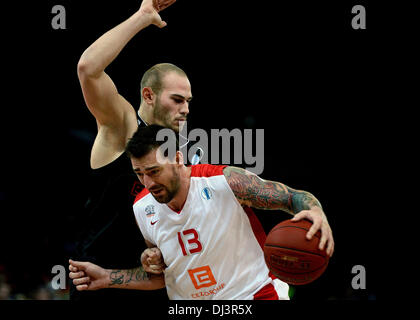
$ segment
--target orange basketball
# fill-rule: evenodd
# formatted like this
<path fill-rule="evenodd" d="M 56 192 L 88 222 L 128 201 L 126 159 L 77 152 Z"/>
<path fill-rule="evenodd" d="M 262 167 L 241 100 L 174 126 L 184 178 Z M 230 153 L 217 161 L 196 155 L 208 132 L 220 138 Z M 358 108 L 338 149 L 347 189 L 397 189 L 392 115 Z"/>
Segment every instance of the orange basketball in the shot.
<path fill-rule="evenodd" d="M 271 272 L 279 279 L 289 284 L 296 285 L 302 285 L 307 284 L 320 277 L 327 267 L 329 261 L 329 257 L 324 250 L 319 250 L 318 248 L 321 235 L 319 230 L 309 241 L 306 237 L 306 234 L 310 229 L 312 222 L 308 220 L 303 220 L 296 222 L 289 220 L 285 220 L 277 225 L 269 232 L 264 245 L 264 254 L 267 265 Z"/>

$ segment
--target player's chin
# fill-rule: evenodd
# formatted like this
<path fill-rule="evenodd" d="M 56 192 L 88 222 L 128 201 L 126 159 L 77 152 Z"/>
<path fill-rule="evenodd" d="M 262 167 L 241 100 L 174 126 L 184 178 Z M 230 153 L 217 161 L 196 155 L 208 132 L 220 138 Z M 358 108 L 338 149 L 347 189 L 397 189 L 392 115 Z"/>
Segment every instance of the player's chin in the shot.
<path fill-rule="evenodd" d="M 153 195 L 157 202 L 158 201 L 160 203 L 167 203 L 171 200 L 166 192 L 163 191 L 161 192 L 157 195 Z"/>
<path fill-rule="evenodd" d="M 178 119 L 173 122 L 173 127 L 172 129 L 177 132 L 180 132 L 178 131 L 182 130 L 186 123 L 186 119 L 184 119 L 180 120 Z"/>
<path fill-rule="evenodd" d="M 171 129 L 177 133 L 179 133 L 180 130 L 182 130 L 182 126 L 181 128 L 179 124 L 177 121 L 173 123 L 170 127 Z"/>

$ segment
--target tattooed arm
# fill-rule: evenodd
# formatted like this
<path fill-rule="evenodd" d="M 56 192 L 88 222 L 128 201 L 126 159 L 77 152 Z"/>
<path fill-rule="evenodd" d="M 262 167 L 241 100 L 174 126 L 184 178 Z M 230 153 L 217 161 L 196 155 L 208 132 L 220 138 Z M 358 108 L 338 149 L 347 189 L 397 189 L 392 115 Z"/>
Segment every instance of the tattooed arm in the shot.
<path fill-rule="evenodd" d="M 69 264 L 70 276 L 77 290 L 81 291 L 86 290 L 94 290 L 106 288 L 137 289 L 135 290 L 155 290 L 165 287 L 165 284 L 163 275 L 156 275 L 148 274 L 141 266 L 137 268 L 125 270 L 116 270 L 104 269 L 99 266 L 89 262 L 82 262 L 69 260 Z"/>
<path fill-rule="evenodd" d="M 107 270 L 109 273 L 109 278 L 108 287 L 111 288 L 133 289 L 142 290 L 152 290 L 159 289 L 165 287 L 164 278 L 162 274 L 158 276 L 147 273 L 141 265 L 140 267 L 132 269 L 124 270 Z"/>
<path fill-rule="evenodd" d="M 314 207 L 318 207 L 322 209 L 321 205 L 317 199 L 309 192 L 296 190 L 289 187 L 279 182 L 265 180 L 252 173 L 241 168 L 233 167 L 225 167 L 224 174 L 231 188 L 239 202 L 243 205 L 253 207 L 257 209 L 274 210 L 282 210 L 294 215 L 303 210 L 308 210 Z"/>
<path fill-rule="evenodd" d="M 293 189 L 279 182 L 265 180 L 250 172 L 240 168 L 228 166 L 224 168 L 223 172 L 231 189 L 241 205 L 248 206 L 258 209 L 271 210 L 281 210 L 294 215 L 293 221 L 297 221 L 305 218 L 310 220 L 314 223 L 307 234 L 307 238 L 311 239 L 318 230 L 321 230 L 321 238 L 319 247 L 322 250 L 327 242 L 327 253 L 331 256 L 334 249 L 334 242 L 331 229 L 319 201 L 309 192 Z"/>

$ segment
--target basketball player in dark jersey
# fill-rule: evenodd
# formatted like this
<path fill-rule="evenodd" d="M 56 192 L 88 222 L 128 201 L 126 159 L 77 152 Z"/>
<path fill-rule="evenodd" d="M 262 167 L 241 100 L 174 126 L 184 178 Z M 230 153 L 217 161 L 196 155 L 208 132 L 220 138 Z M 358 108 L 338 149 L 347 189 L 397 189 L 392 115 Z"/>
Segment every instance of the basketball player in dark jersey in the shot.
<path fill-rule="evenodd" d="M 89 188 L 90 196 L 85 207 L 87 213 L 86 220 L 78 231 L 75 258 L 94 262 L 108 267 L 129 268 L 138 267 L 140 256 L 146 246 L 136 224 L 132 207 L 136 194 L 143 188 L 133 172 L 129 159 L 124 153 L 126 143 L 140 125 L 159 124 L 179 132 L 180 122 L 187 119 L 189 103 L 192 97 L 190 83 L 184 71 L 171 64 L 159 64 L 146 71 L 141 82 L 141 104 L 137 113 L 130 103 L 119 94 L 113 82 L 104 70 L 118 55 L 131 38 L 143 29 L 152 24 L 161 28 L 165 26 L 158 12 L 172 4 L 176 0 L 144 0 L 139 10 L 126 20 L 97 39 L 82 55 L 79 61 L 77 71 L 86 105 L 96 119 L 98 130 L 91 152 L 90 164 L 92 171 Z M 78 292 L 72 285 L 70 299 L 75 300 L 145 298 L 168 298 L 164 289 L 157 292 L 114 290 L 102 290 L 94 292 Z"/>
<path fill-rule="evenodd" d="M 162 28 L 167 26 L 158 13 L 176 0 L 143 0 L 139 10 L 126 20 L 97 39 L 82 55 L 78 64 L 78 75 L 86 105 L 96 119 L 98 131 L 91 153 L 92 178 L 90 183 L 91 195 L 86 205 L 88 214 L 79 234 L 74 260 L 88 261 L 110 269 L 120 268 L 125 269 L 137 268 L 141 254 L 146 246 L 136 224 L 132 207 L 136 194 L 143 188 L 134 174 L 129 159 L 124 154 L 125 145 L 140 125 L 157 124 L 167 127 L 179 133 L 181 124 L 186 121 L 189 111 L 189 104 L 192 98 L 190 81 L 184 71 L 174 65 L 165 63 L 156 65 L 146 71 L 141 81 L 141 103 L 137 113 L 130 103 L 121 96 L 112 80 L 105 72 L 105 68 L 114 60 L 129 41 L 140 31 L 152 24 Z M 72 284 L 70 298 L 75 300 L 92 299 L 114 299 L 167 297 L 164 289 L 157 292 L 122 290 L 115 289 L 86 292 L 77 292 Z M 251 220 L 257 218 L 250 208 L 245 208 Z M 253 225 L 263 229 L 259 221 Z"/>

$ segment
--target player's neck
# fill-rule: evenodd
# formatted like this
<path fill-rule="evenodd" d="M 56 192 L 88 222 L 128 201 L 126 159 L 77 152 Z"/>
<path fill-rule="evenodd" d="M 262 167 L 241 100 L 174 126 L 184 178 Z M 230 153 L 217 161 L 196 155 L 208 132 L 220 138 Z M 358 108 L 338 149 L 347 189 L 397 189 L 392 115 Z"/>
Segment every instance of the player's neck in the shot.
<path fill-rule="evenodd" d="M 189 167 L 183 166 L 180 173 L 180 187 L 178 192 L 175 196 L 171 201 L 167 203 L 168 207 L 177 212 L 181 211 L 186 201 L 188 194 L 190 186 L 191 168 Z"/>
<path fill-rule="evenodd" d="M 154 124 L 155 123 L 152 112 L 148 111 L 146 107 L 142 104 L 139 109 L 138 111 L 138 115 L 143 122 L 145 122 L 146 125 Z"/>

